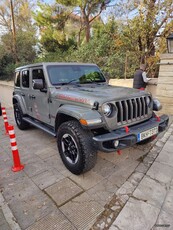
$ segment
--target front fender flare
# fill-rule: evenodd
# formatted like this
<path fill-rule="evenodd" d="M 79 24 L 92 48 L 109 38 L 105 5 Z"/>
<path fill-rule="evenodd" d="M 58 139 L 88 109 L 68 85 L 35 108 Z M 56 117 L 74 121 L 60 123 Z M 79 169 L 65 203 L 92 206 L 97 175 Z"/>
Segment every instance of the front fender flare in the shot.
<path fill-rule="evenodd" d="M 97 110 L 93 110 L 90 108 L 78 106 L 72 105 L 62 105 L 62 106 L 58 108 L 57 113 L 57 114 L 56 118 L 58 117 L 58 115 L 63 114 L 74 118 L 79 121 L 80 119 L 91 120 L 97 119 L 101 119 L 101 115 Z M 55 118 L 55 123 L 56 121 L 57 120 Z"/>

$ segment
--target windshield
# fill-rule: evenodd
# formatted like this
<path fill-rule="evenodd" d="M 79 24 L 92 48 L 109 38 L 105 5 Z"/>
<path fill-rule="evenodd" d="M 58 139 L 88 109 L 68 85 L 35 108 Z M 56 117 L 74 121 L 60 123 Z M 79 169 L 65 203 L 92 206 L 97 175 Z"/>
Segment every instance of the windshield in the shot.
<path fill-rule="evenodd" d="M 47 66 L 47 70 L 50 81 L 52 85 L 67 84 L 74 82 L 72 83 L 77 83 L 84 84 L 94 82 L 106 82 L 106 81 L 103 75 L 97 66 L 87 65 L 49 65 L 51 66 Z"/>

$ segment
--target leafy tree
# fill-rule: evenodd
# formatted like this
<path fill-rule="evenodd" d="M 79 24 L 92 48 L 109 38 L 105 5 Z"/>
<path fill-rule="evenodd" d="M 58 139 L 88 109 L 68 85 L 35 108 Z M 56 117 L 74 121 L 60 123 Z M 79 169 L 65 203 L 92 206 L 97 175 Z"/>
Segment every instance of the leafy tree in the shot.
<path fill-rule="evenodd" d="M 39 9 L 34 13 L 34 18 L 38 27 L 39 27 L 40 34 L 40 38 L 39 43 L 40 41 L 41 48 L 44 52 L 44 50 L 48 52 L 56 52 L 57 49 L 67 50 L 68 49 L 70 45 L 72 45 L 76 46 L 75 42 L 72 36 L 69 37 L 67 31 L 65 31 L 65 27 L 68 19 L 68 16 L 69 12 L 68 12 L 61 6 L 57 4 L 51 4 L 53 5 L 48 4 L 44 4 L 39 2 L 38 5 Z"/>
<path fill-rule="evenodd" d="M 90 28 L 91 24 L 102 12 L 108 5 L 111 1 L 109 0 L 91 0 L 93 1 L 87 0 L 67 0 L 69 1 L 63 0 L 56 0 L 56 2 L 65 6 L 70 7 L 74 10 L 77 11 L 77 15 L 79 15 L 80 28 L 79 35 L 83 29 L 85 32 L 86 42 L 89 42 L 90 38 Z M 79 36 L 80 38 L 80 35 Z"/>
<path fill-rule="evenodd" d="M 172 27 L 171 20 L 173 16 L 173 0 L 165 0 L 155 1 L 157 0 L 131 1 L 131 2 L 124 0 L 123 4 L 119 3 L 118 8 L 118 12 L 127 12 L 126 17 L 123 15 L 119 15 L 124 19 L 122 24 L 120 36 L 118 37 L 119 43 L 122 47 L 120 49 L 126 51 L 129 59 L 133 59 L 133 55 L 137 56 L 137 65 L 138 67 L 140 62 L 147 62 L 149 67 L 149 71 L 153 76 L 157 76 L 158 69 L 155 64 L 159 61 L 159 53 L 162 52 L 165 47 L 165 36 L 167 36 Z M 117 7 L 114 13 L 117 17 Z M 131 66 L 128 67 L 131 69 Z"/>
<path fill-rule="evenodd" d="M 23 63 L 30 62 L 34 60 L 36 55 L 36 50 L 35 48 L 37 40 L 36 37 L 36 29 L 33 23 L 32 19 L 31 10 L 32 6 L 30 4 L 28 0 L 15 0 L 14 3 L 14 14 L 16 33 L 16 45 L 17 57 L 18 63 L 22 62 Z M 3 69 L 8 69 L 8 71 L 1 71 L 5 74 L 10 74 L 10 71 L 12 71 L 12 67 L 14 68 L 15 61 L 15 56 L 13 44 L 13 35 L 12 30 L 11 19 L 10 4 L 9 6 L 10 1 L 6 0 L 2 0 L 0 3 L 0 24 L 2 31 L 0 38 L 0 62 Z M 8 67 L 9 64 L 9 69 Z"/>

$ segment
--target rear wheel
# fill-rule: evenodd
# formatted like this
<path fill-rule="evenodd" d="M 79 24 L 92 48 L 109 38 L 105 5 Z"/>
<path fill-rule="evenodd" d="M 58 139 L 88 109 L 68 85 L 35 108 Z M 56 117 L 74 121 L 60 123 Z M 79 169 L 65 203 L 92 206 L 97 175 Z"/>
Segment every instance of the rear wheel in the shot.
<path fill-rule="evenodd" d="M 19 129 L 24 130 L 28 128 L 29 127 L 29 123 L 27 123 L 27 122 L 23 120 L 23 113 L 21 108 L 19 104 L 17 103 L 15 104 L 14 105 L 14 115 L 16 123 Z"/>
<path fill-rule="evenodd" d="M 60 155 L 63 162 L 67 169 L 73 173 L 74 174 L 78 175 L 87 171 L 94 167 L 97 157 L 97 153 L 93 145 L 91 132 L 84 130 L 78 121 L 72 120 L 74 121 L 69 121 L 62 124 L 59 128 L 57 134 L 57 143 Z"/>

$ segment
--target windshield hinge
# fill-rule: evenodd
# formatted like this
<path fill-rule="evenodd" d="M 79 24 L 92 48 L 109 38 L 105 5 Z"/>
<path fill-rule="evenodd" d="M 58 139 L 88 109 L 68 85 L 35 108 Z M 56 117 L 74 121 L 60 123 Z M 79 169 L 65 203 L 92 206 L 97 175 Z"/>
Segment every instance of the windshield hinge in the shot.
<path fill-rule="evenodd" d="M 48 98 L 48 103 L 52 103 L 52 102 L 51 98 Z"/>

